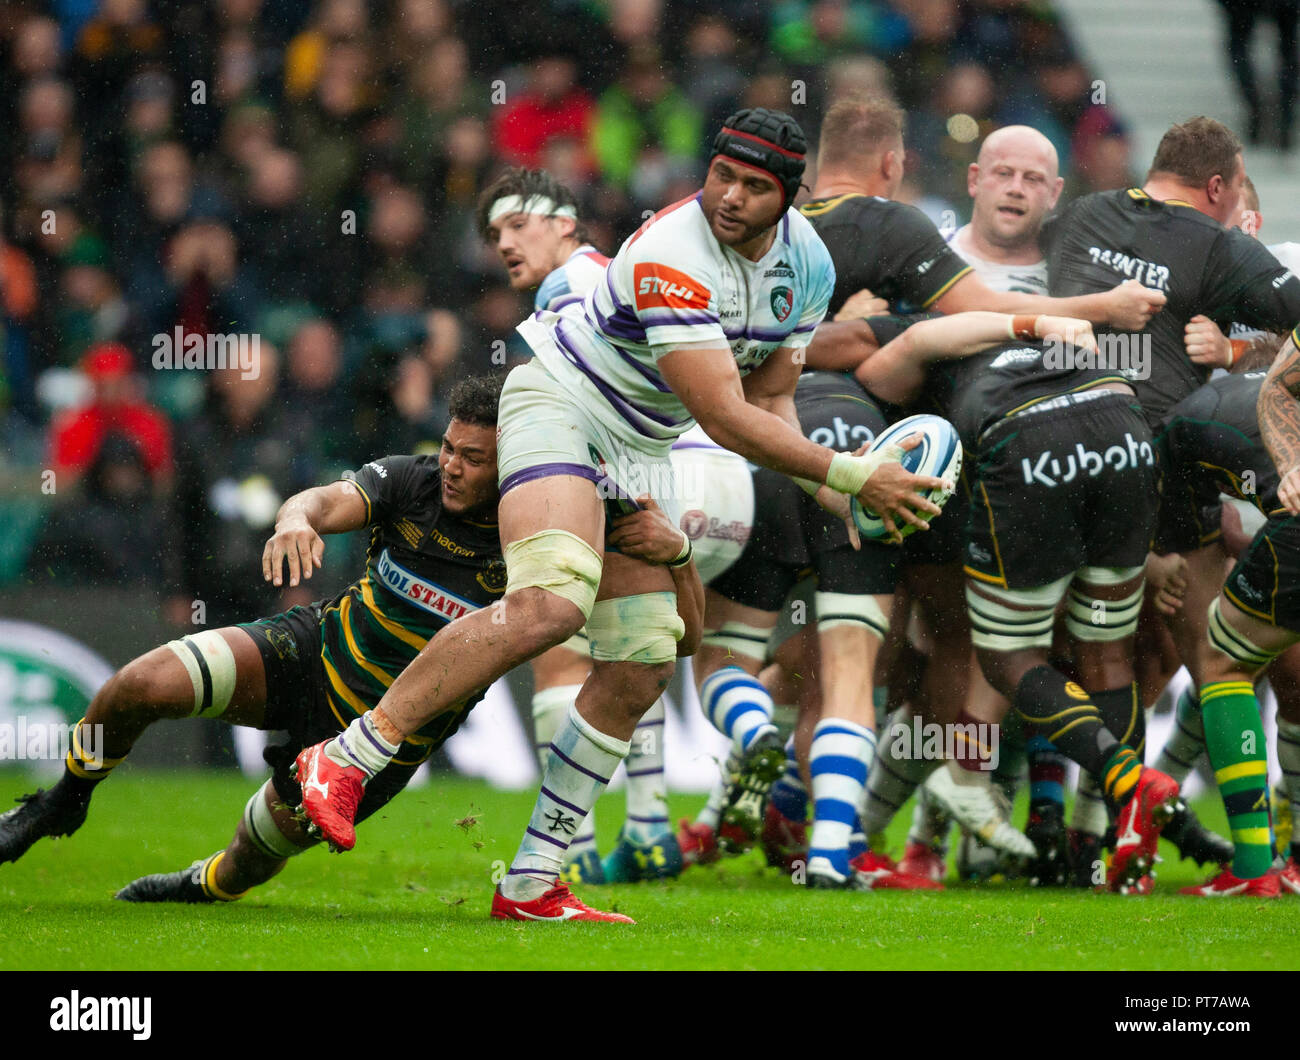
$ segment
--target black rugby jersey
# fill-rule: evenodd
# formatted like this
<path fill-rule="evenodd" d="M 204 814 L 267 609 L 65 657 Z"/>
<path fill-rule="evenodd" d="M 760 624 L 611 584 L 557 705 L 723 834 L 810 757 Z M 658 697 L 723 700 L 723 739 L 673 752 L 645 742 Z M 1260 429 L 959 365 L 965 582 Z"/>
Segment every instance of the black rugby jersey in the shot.
<path fill-rule="evenodd" d="M 1186 202 L 1153 200 L 1138 188 L 1090 194 L 1074 201 L 1045 225 L 1041 239 L 1048 266 L 1051 295 L 1065 297 L 1104 291 L 1129 278 L 1162 291 L 1169 300 L 1140 336 L 1149 336 L 1151 357 L 1146 378 L 1129 375 L 1149 423 L 1158 425 L 1171 408 L 1209 378 L 1210 369 L 1190 362 L 1184 348 L 1184 327 L 1192 317 L 1201 313 L 1226 329 L 1235 321 L 1270 331 L 1289 332 L 1300 320 L 1300 280 L 1276 260 L 1263 244 L 1235 229 L 1227 229 Z M 1095 328 L 1100 339 L 1108 329 Z"/>
<path fill-rule="evenodd" d="M 1279 479 L 1276 468 L 1262 441 L 1256 410 L 1259 392 L 1267 373 L 1262 371 L 1227 375 L 1208 382 L 1173 408 L 1157 435 L 1166 495 L 1175 498 L 1188 495 L 1213 500 L 1222 492 L 1254 505 L 1266 516 L 1283 509 L 1277 497 Z"/>
<path fill-rule="evenodd" d="M 1050 413 L 1052 400 L 1069 401 L 1064 395 L 1079 394 L 1105 384 L 1128 382 L 1116 371 L 1091 366 L 1092 353 L 1066 344 L 1020 341 L 1003 343 L 984 352 L 963 358 L 934 361 L 928 365 L 924 396 L 954 425 L 966 450 L 977 452 L 980 437 L 999 420 L 1034 406 L 1042 406 L 1040 411 Z"/>
<path fill-rule="evenodd" d="M 326 606 L 322 619 L 322 658 L 330 704 L 342 726 L 374 705 L 401 672 L 443 625 L 502 598 L 506 584 L 506 569 L 500 548 L 497 523 L 472 521 L 441 510 L 441 472 L 436 454 L 417 456 L 387 456 L 344 476 L 355 483 L 366 501 L 367 523 L 371 530 L 365 574 Z M 460 707 L 440 714 L 407 740 L 425 758 L 458 728 L 470 708 L 482 698 L 482 690 Z M 397 758 L 410 760 L 410 750 Z"/>
<path fill-rule="evenodd" d="M 849 296 L 865 288 L 887 301 L 896 312 L 910 313 L 927 308 L 972 269 L 947 243 L 932 222 L 916 207 L 878 197 L 852 193 L 809 201 L 798 209 L 810 222 L 829 250 L 837 275 L 826 318 L 831 320 Z"/>

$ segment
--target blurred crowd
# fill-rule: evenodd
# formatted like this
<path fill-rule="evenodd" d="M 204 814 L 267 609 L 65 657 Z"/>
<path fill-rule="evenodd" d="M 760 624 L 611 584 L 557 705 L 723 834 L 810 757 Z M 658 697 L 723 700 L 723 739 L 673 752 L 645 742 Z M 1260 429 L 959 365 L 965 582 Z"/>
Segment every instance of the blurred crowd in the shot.
<path fill-rule="evenodd" d="M 0 18 L 0 368 L 0 497 L 41 493 L 40 469 L 54 469 L 57 483 L 27 566 L 28 576 L 148 581 L 164 569 L 172 593 L 194 595 L 194 570 L 255 562 L 280 498 L 380 454 L 437 445 L 450 383 L 521 354 L 514 326 L 530 309 L 473 229 L 476 194 L 507 163 L 547 168 L 575 189 L 597 246 L 608 254 L 650 212 L 698 188 L 715 127 L 738 106 L 770 106 L 796 115 L 812 139 L 828 101 L 843 95 L 892 95 L 908 110 L 908 176 L 903 193 L 944 225 L 967 219 L 966 168 L 984 135 L 1001 124 L 1031 123 L 1057 144 L 1070 195 L 1132 181 L 1125 129 L 1045 0 L 202 0 L 5 0 Z M 175 371 L 154 367 L 159 339 L 182 333 L 258 336 L 260 371 Z M 160 561 L 159 542 L 182 541 Z"/>

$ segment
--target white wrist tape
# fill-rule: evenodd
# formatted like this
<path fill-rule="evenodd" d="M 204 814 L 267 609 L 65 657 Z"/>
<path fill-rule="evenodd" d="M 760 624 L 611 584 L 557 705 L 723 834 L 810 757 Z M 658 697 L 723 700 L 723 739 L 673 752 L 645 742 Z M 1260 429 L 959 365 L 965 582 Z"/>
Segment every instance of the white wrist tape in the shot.
<path fill-rule="evenodd" d="M 854 456 L 848 453 L 835 453 L 827 473 L 827 485 L 841 492 L 856 496 L 872 474 L 884 463 L 900 461 L 904 451 L 898 445 L 889 445 L 876 452 L 869 452 L 861 456 Z"/>

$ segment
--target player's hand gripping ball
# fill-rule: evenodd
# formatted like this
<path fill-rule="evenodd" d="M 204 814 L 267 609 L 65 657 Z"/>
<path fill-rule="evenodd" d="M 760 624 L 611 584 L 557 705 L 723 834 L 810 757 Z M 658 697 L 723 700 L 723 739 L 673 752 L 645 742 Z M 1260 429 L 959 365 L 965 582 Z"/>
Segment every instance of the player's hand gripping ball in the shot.
<path fill-rule="evenodd" d="M 878 452 L 886 446 L 897 445 L 915 433 L 921 436 L 920 444 L 909 450 L 904 450 L 901 459 L 903 467 L 914 474 L 938 477 L 952 484 L 950 488 L 922 491 L 922 495 L 942 509 L 954 491 L 962 463 L 962 446 L 956 430 L 946 419 L 929 413 L 903 418 L 878 435 L 868 448 L 868 453 Z M 879 516 L 865 507 L 854 496 L 850 506 L 854 521 L 862 536 L 871 539 L 886 539 L 890 536 Z M 916 526 L 895 520 L 903 538 L 916 531 Z M 919 517 L 928 522 L 935 517 L 930 513 L 918 512 Z"/>

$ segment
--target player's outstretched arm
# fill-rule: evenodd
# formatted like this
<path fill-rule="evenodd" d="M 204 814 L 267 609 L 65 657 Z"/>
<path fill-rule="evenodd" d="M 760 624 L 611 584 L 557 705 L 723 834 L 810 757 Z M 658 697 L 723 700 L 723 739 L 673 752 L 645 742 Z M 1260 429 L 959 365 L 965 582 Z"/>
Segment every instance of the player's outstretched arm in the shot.
<path fill-rule="evenodd" d="M 1280 476 L 1279 498 L 1290 513 L 1300 515 L 1300 352 L 1293 331 L 1279 352 L 1260 390 L 1257 406 L 1257 412 L 1263 440 Z"/>
<path fill-rule="evenodd" d="M 940 480 L 931 476 L 917 476 L 905 470 L 897 460 L 875 453 L 859 457 L 833 451 L 808 440 L 782 417 L 748 402 L 732 353 L 724 347 L 690 346 L 671 350 L 657 361 L 661 374 L 699 424 L 715 442 L 757 464 L 797 478 L 823 483 L 841 492 L 857 495 L 862 503 L 882 515 L 887 530 L 893 531 L 895 521 L 925 526 L 917 511 L 938 514 L 939 509 L 918 491 L 941 488 Z M 788 351 L 782 350 L 768 358 L 790 359 Z M 785 371 L 788 366 L 777 364 L 770 371 Z M 767 363 L 753 374 L 770 370 Z"/>
<path fill-rule="evenodd" d="M 1079 318 L 1098 325 L 1109 325 L 1124 331 L 1140 331 L 1165 304 L 1167 298 L 1161 291 L 1143 286 L 1135 280 L 1127 280 L 1108 291 L 1085 295 L 1060 298 L 1016 292 L 1000 292 L 992 290 L 973 272 L 963 277 L 929 308 L 948 314 L 976 310 L 987 310 L 1011 314 L 1043 314 Z"/>
<path fill-rule="evenodd" d="M 290 586 L 297 586 L 301 578 L 310 580 L 313 570 L 322 566 L 324 543 L 319 535 L 347 532 L 365 527 L 367 516 L 366 501 L 351 481 L 338 481 L 325 486 L 311 488 L 287 499 L 277 513 L 275 532 L 265 545 L 262 563 L 264 579 L 280 587 L 283 569 L 287 560 Z"/>
<path fill-rule="evenodd" d="M 1009 341 L 1051 339 L 1095 350 L 1096 340 L 1088 320 L 1045 315 L 1033 316 L 1015 316 L 994 312 L 973 311 L 919 321 L 887 344 L 857 369 L 854 377 L 881 400 L 905 405 L 917 397 L 924 383 L 926 364 L 932 360 L 964 357 Z"/>

